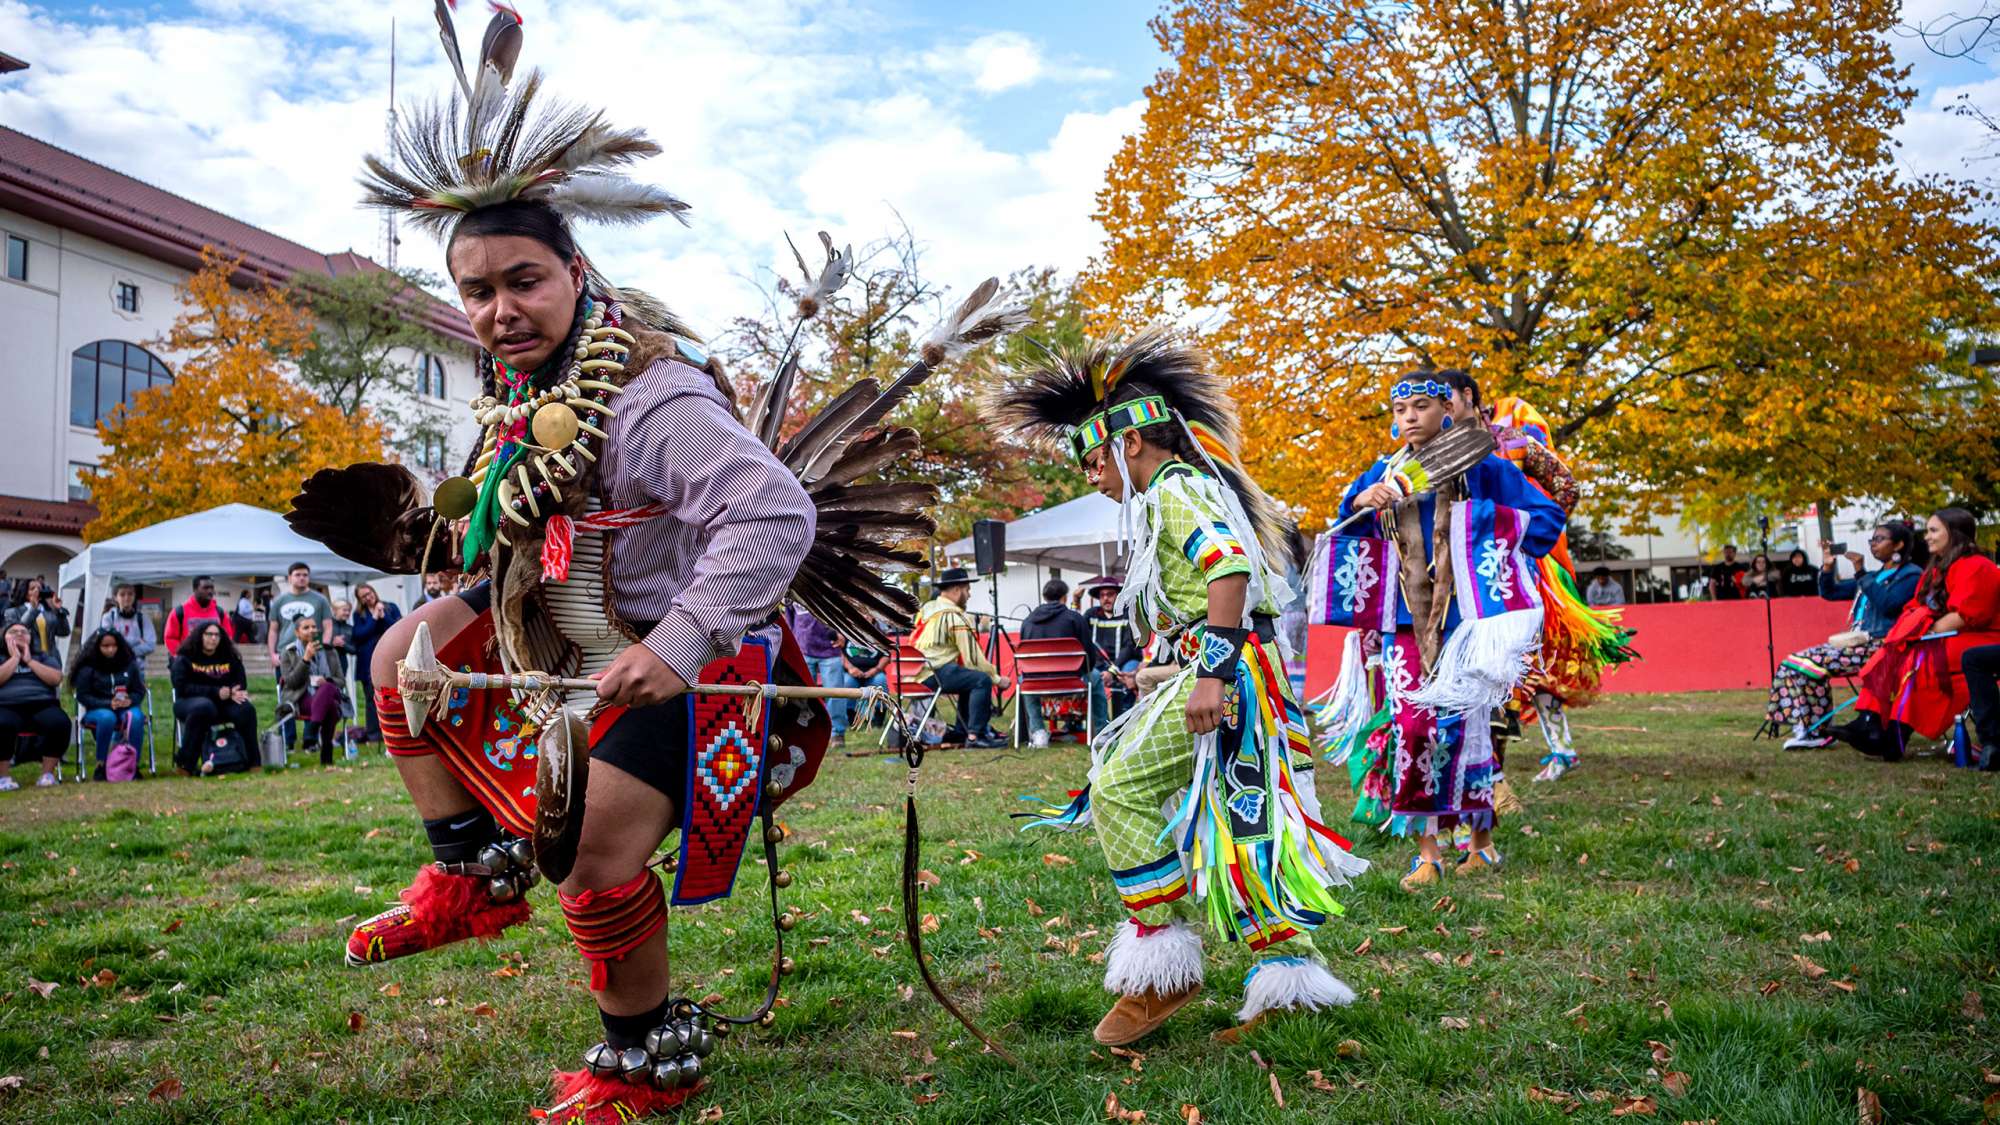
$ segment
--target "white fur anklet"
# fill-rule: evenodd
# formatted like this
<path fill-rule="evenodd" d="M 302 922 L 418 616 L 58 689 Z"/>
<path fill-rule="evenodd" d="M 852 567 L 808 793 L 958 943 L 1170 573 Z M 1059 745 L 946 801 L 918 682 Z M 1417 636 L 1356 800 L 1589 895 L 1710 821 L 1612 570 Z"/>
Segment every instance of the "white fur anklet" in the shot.
<path fill-rule="evenodd" d="M 1245 1004 L 1237 1014 L 1240 1022 L 1246 1023 L 1266 1011 L 1301 1008 L 1313 1010 L 1350 1004 L 1356 999 L 1356 993 L 1316 960 L 1298 955 L 1261 959 L 1245 977 Z"/>
<path fill-rule="evenodd" d="M 1203 949 L 1200 934 L 1182 922 L 1176 921 L 1142 937 L 1137 921 L 1129 918 L 1118 926 L 1106 950 L 1104 988 L 1113 994 L 1138 996 L 1150 990 L 1161 997 L 1178 993 L 1203 982 Z"/>

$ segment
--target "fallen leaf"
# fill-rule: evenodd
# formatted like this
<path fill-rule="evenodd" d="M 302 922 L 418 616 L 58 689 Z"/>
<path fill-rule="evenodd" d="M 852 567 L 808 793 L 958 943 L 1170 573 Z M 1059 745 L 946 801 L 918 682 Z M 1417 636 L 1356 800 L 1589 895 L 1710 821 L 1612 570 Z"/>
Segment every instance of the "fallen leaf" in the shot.
<path fill-rule="evenodd" d="M 1379 927 L 1377 932 L 1386 935 L 1400 935 L 1408 930 L 1408 926 L 1395 926 L 1393 927 Z"/>
<path fill-rule="evenodd" d="M 1274 1071 L 1267 1074 L 1271 1093 L 1278 1108 L 1282 1109 L 1286 1108 L 1286 1101 L 1281 1086 Z"/>
<path fill-rule="evenodd" d="M 725 1111 L 718 1105 L 712 1105 L 703 1109 L 698 1118 L 698 1121 L 707 1125 L 711 1123 L 720 1121 L 723 1117 Z"/>
<path fill-rule="evenodd" d="M 1882 1125 L 1885 1119 L 1879 1097 L 1872 1091 L 1864 1087 L 1857 1087 L 1856 1093 L 1858 1125 Z"/>
<path fill-rule="evenodd" d="M 921 918 L 919 928 L 922 933 L 929 934 L 938 932 L 940 925 L 940 918 L 935 914 L 927 913 Z"/>
<path fill-rule="evenodd" d="M 1656 1065 L 1664 1067 L 1672 1062 L 1672 1049 L 1667 1045 L 1658 1041 L 1648 1040 L 1647 1045 L 1651 1052 L 1651 1056 Z"/>
<path fill-rule="evenodd" d="M 347 1019 L 347 1026 L 350 1033 L 359 1033 L 366 1025 L 366 1016 L 357 1010 L 350 1010 Z"/>
<path fill-rule="evenodd" d="M 1372 937 L 1368 937 L 1352 951 L 1355 956 L 1365 956 L 1372 948 Z"/>
<path fill-rule="evenodd" d="M 1306 1072 L 1307 1076 L 1311 1082 L 1314 1089 L 1327 1092 L 1337 1092 L 1339 1088 L 1325 1078 L 1322 1070 L 1314 1069 Z"/>
<path fill-rule="evenodd" d="M 1843 865 L 1843 870 L 1848 873 L 1858 873 L 1860 866 L 1859 860 L 1854 858 L 1849 858 Z"/>
<path fill-rule="evenodd" d="M 1454 964 L 1460 967 L 1468 967 L 1474 963 L 1475 954 L 1469 951 L 1459 955 L 1453 959 Z"/>
<path fill-rule="evenodd" d="M 1799 969 L 1809 980 L 1816 980 L 1827 974 L 1828 970 L 1800 954 L 1790 954 Z"/>
<path fill-rule="evenodd" d="M 1771 996 L 1782 987 L 1781 982 L 1773 980 L 1768 982 L 1759 988 L 1760 994 L 1767 998 Z"/>
<path fill-rule="evenodd" d="M 1352 1039 L 1340 1041 L 1336 1048 L 1336 1056 L 1342 1058 L 1359 1058 L 1365 1056 L 1365 1049 L 1359 1041 Z"/>
<path fill-rule="evenodd" d="M 1611 1117 L 1631 1116 L 1654 1116 L 1657 1111 L 1657 1104 L 1651 1096 L 1627 1096 L 1621 1100 L 1619 1105 L 1611 1109 Z"/>
<path fill-rule="evenodd" d="M 1962 996 L 1960 1012 L 1963 1018 L 1973 1021 L 1982 1021 L 1985 1017 L 1981 994 L 1974 990 L 1967 990 Z"/>
<path fill-rule="evenodd" d="M 1183 1103 L 1180 1108 L 1180 1112 L 1184 1125 L 1201 1125 L 1203 1117 L 1199 1108 L 1191 1104 Z"/>
<path fill-rule="evenodd" d="M 1033 899 L 1029 898 L 1024 900 L 1031 917 L 1040 917 L 1045 914 L 1045 910 L 1041 907 Z"/>
<path fill-rule="evenodd" d="M 1817 933 L 1801 935 L 1799 940 L 1803 943 L 1811 944 L 1814 943 L 1824 943 L 1832 940 L 1832 935 L 1827 931 L 1822 931 Z"/>
<path fill-rule="evenodd" d="M 1563 1012 L 1562 1017 L 1568 1019 L 1572 1019 L 1584 1013 L 1586 1005 L 1584 1003 L 1580 1003 L 1572 1008 Z"/>
<path fill-rule="evenodd" d="M 1832 987 L 1848 993 L 1854 992 L 1857 986 L 1853 982 L 1846 980 L 1834 980 L 1827 983 Z"/>
<path fill-rule="evenodd" d="M 918 872 L 915 880 L 918 886 L 923 889 L 933 889 L 941 884 L 941 877 L 929 869 L 923 869 Z"/>
<path fill-rule="evenodd" d="M 1543 1102 L 1559 1106 L 1568 1106 L 1576 1104 L 1576 1099 L 1568 1093 L 1558 1090 L 1551 1090 L 1535 1086 L 1530 1086 L 1525 1093 L 1526 1100 L 1533 1102 Z"/>
<path fill-rule="evenodd" d="M 177 918 L 163 927 L 162 932 L 166 934 L 171 934 L 176 932 L 181 928 L 184 923 L 183 919 Z"/>
<path fill-rule="evenodd" d="M 1143 1072 L 1142 1063 L 1145 1057 L 1145 1054 L 1121 1047 L 1111 1047 L 1110 1054 L 1116 1057 L 1124 1058 L 1129 1061 L 1131 1070 L 1135 1072 Z"/>
<path fill-rule="evenodd" d="M 1104 1109 L 1107 1118 L 1111 1121 L 1125 1123 L 1142 1123 L 1147 1119 L 1144 1110 L 1128 1110 L 1121 1107 L 1115 1093 L 1107 1093 Z"/>
<path fill-rule="evenodd" d="M 164 1103 L 179 1098 L 185 1091 L 184 1084 L 177 1078 L 170 1077 L 155 1085 L 148 1094 L 148 1100 L 157 1103 Z"/>
<path fill-rule="evenodd" d="M 850 919 L 858 925 L 867 926 L 872 924 L 872 920 L 868 915 L 864 914 L 859 909 L 850 909 Z"/>
<path fill-rule="evenodd" d="M 934 1103 L 942 1097 L 941 1091 L 914 1095 L 913 1099 L 916 1105 L 928 1105 Z"/>
<path fill-rule="evenodd" d="M 489 1003 L 482 1002 L 476 1005 L 471 1009 L 471 1013 L 477 1017 L 491 1018 L 496 1017 L 498 1013 L 496 1008 Z"/>
<path fill-rule="evenodd" d="M 503 979 L 515 977 L 521 975 L 521 970 L 511 965 L 506 965 L 490 972 L 490 976 Z"/>
<path fill-rule="evenodd" d="M 919 1074 L 902 1076 L 902 1083 L 907 1086 L 929 1083 L 935 1079 L 935 1074 L 928 1072 L 924 1072 Z"/>
<path fill-rule="evenodd" d="M 1441 1028 L 1448 1030 L 1465 1030 L 1470 1028 L 1470 1022 L 1467 1018 L 1452 1016 L 1445 1016 L 1440 1018 L 1439 1024 Z"/>
<path fill-rule="evenodd" d="M 1044 853 L 1042 860 L 1045 866 L 1055 867 L 1072 865 L 1076 862 L 1073 857 L 1059 853 Z"/>
<path fill-rule="evenodd" d="M 1661 1083 L 1664 1089 L 1671 1095 L 1677 1098 L 1686 1097 L 1692 1080 L 1686 1072 L 1668 1071 L 1661 1075 Z"/>
<path fill-rule="evenodd" d="M 1426 951 L 1423 955 L 1424 959 L 1433 963 L 1441 967 L 1447 965 L 1447 960 L 1444 954 L 1433 949 L 1432 951 Z"/>
<path fill-rule="evenodd" d="M 47 999 L 61 986 L 57 983 L 40 981 L 30 977 L 27 982 L 27 987 L 43 999 Z"/>
<path fill-rule="evenodd" d="M 909 1040 L 914 1040 L 918 1038 L 918 1033 L 913 1030 L 893 1030 L 890 1034 L 894 1037 Z"/>
<path fill-rule="evenodd" d="M 1581 853 L 1576 860 L 1577 866 L 1583 866 L 1587 865 L 1589 858 L 1588 853 Z"/>
<path fill-rule="evenodd" d="M 103 988 L 108 989 L 116 984 L 118 977 L 116 973 L 108 969 L 101 969 L 87 983 L 89 987 Z"/>

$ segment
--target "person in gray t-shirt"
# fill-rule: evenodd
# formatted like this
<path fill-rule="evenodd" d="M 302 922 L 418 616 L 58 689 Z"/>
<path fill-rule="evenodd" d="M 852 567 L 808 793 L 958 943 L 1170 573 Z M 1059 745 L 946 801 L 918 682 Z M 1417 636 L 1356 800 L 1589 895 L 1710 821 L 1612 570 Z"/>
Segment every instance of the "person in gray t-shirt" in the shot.
<path fill-rule="evenodd" d="M 310 568 L 304 562 L 296 562 L 287 569 L 287 588 L 270 602 L 268 638 L 272 661 L 275 667 L 280 649 L 295 639 L 298 620 L 310 617 L 318 622 L 322 636 L 332 615 L 332 606 L 326 597 L 310 588 Z"/>

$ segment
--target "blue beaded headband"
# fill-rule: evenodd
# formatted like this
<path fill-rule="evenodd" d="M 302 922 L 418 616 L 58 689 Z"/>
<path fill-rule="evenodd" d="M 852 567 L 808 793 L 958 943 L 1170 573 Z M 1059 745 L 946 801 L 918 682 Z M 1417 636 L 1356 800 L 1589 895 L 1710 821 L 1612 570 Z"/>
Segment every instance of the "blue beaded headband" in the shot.
<path fill-rule="evenodd" d="M 1453 389 L 1447 384 L 1429 379 L 1420 382 L 1406 379 L 1393 385 L 1390 391 L 1391 400 L 1398 400 L 1421 396 L 1450 400 L 1453 396 Z"/>

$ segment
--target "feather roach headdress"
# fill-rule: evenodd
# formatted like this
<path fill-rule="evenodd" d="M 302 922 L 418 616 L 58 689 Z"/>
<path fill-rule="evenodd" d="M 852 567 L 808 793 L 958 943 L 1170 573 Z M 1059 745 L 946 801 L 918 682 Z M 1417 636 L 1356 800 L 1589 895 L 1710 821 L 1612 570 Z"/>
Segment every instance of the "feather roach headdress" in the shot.
<path fill-rule="evenodd" d="M 618 224 L 640 223 L 662 213 L 680 216 L 687 204 L 663 190 L 631 180 L 616 169 L 662 150 L 639 129 L 617 129 L 603 122 L 601 114 L 541 97 L 541 73 L 532 70 L 517 84 L 512 79 L 523 41 L 520 16 L 496 2 L 472 76 L 467 74 L 446 0 L 436 0 L 435 9 L 443 46 L 457 78 L 457 96 L 414 107 L 400 116 L 388 156 L 366 158 L 365 203 L 396 212 L 439 237 L 447 236 L 458 219 L 478 209 L 519 200 L 543 202 L 565 219 Z"/>
<path fill-rule="evenodd" d="M 1240 459 L 1240 424 L 1232 396 L 1209 368 L 1205 354 L 1180 342 L 1171 331 L 1155 328 L 1126 343 L 1111 341 L 1088 342 L 1079 347 L 1044 349 L 1046 359 L 988 397 L 987 408 L 1003 427 L 1037 442 L 1061 446 L 1078 461 L 1129 430 L 1142 429 L 1158 434 L 1157 443 L 1204 463 L 1231 489 L 1256 528 L 1257 537 L 1271 559 L 1295 558 L 1291 521 L 1248 475 Z"/>

